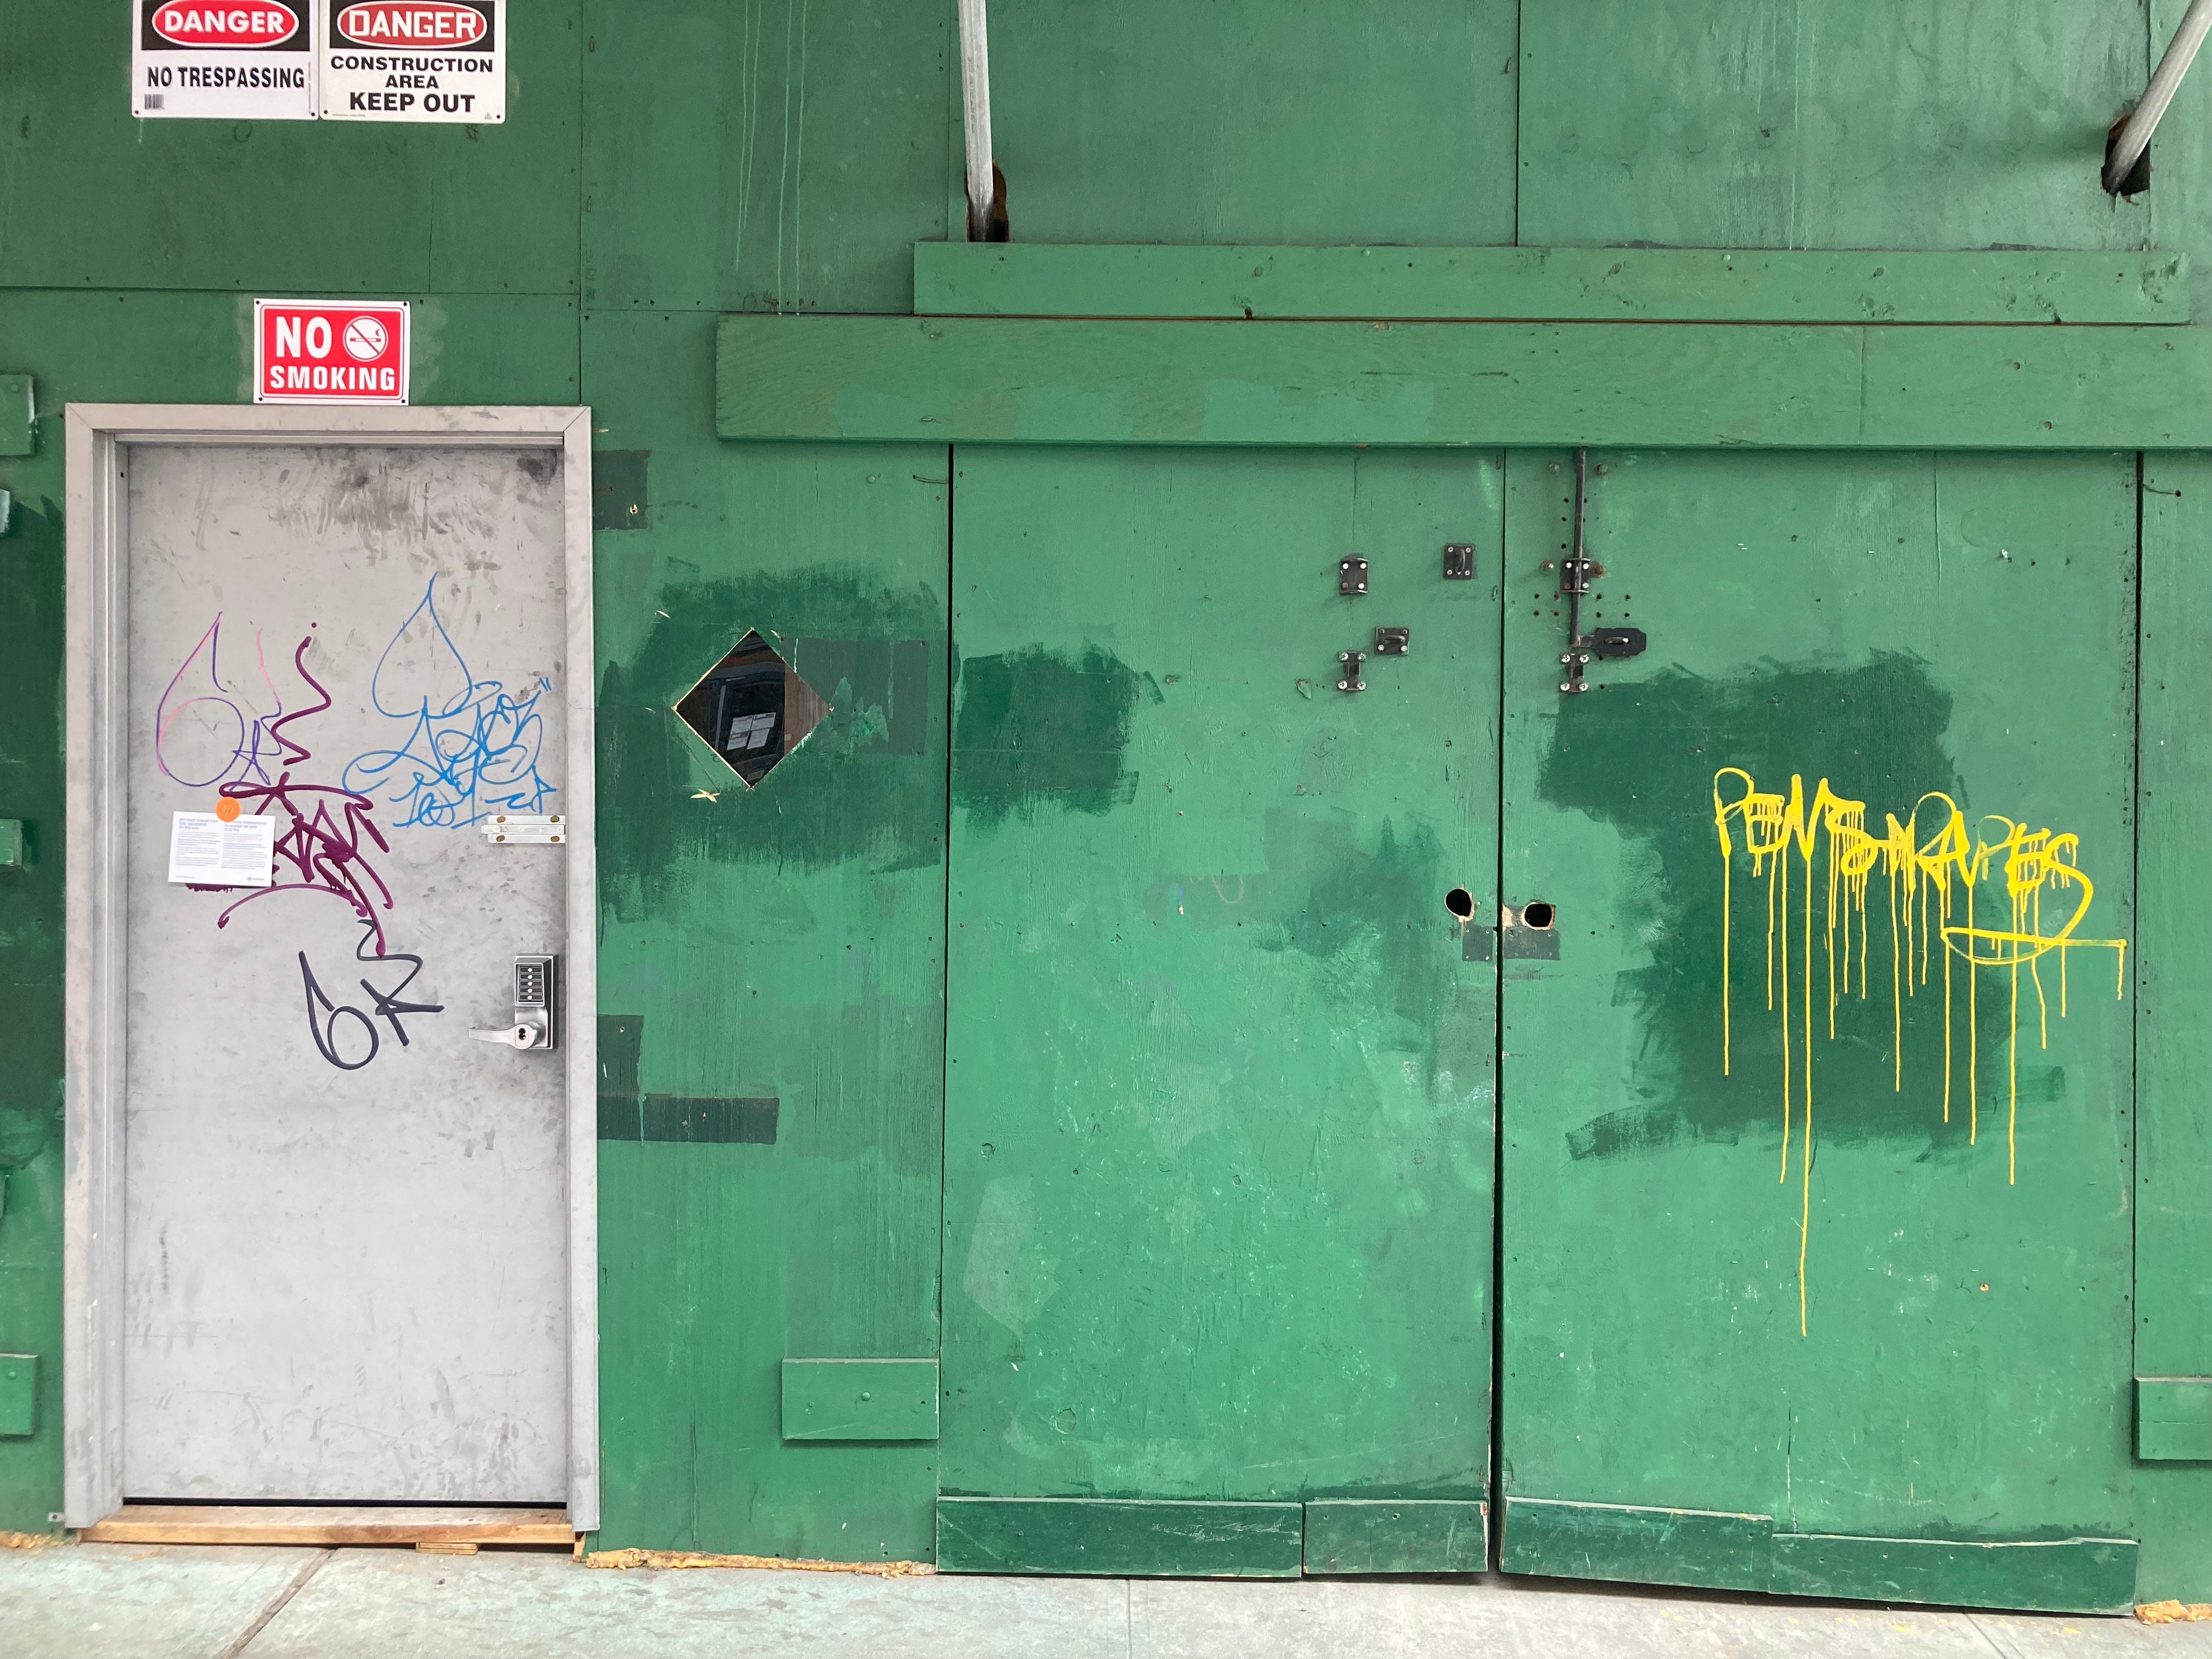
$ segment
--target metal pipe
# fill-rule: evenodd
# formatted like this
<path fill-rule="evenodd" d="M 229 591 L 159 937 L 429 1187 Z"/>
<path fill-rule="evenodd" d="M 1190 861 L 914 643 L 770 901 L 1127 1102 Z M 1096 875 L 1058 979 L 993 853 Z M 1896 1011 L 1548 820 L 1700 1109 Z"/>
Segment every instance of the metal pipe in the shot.
<path fill-rule="evenodd" d="M 957 13 L 960 41 L 965 158 L 965 188 L 969 240 L 983 240 L 995 193 L 991 129 L 986 0 L 958 0 Z M 2212 8 L 2212 0 L 2195 0 L 2198 7 Z"/>
<path fill-rule="evenodd" d="M 2103 184 L 2107 192 L 2115 193 L 2148 148 L 2154 133 L 2208 33 L 2212 32 L 2212 0 L 2192 0 L 2172 41 L 2150 78 L 2145 94 L 2119 135 L 2104 171 Z"/>

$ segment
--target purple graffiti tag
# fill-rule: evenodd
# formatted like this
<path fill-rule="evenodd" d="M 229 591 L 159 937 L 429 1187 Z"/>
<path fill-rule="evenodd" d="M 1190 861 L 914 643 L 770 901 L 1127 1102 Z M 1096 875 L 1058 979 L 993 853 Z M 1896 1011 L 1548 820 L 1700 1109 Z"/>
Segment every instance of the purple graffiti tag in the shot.
<path fill-rule="evenodd" d="M 259 633 L 255 644 L 261 673 L 277 712 L 249 719 L 219 677 L 222 617 L 219 613 L 163 694 L 155 715 L 155 760 L 162 774 L 191 788 L 218 784 L 218 793 L 246 813 L 278 818 L 273 853 L 284 879 L 234 899 L 216 917 L 220 929 L 244 906 L 281 892 L 314 892 L 340 898 L 363 926 L 355 954 L 358 963 L 404 967 L 404 977 L 386 992 L 362 978 L 369 1008 L 336 1004 L 317 980 L 304 950 L 296 953 L 310 1034 L 321 1057 L 340 1071 L 357 1071 L 376 1058 L 381 1046 L 376 1020 L 383 1019 L 403 1048 L 410 1042 L 400 1017 L 442 1013 L 443 1005 L 402 1000 L 424 965 L 421 956 L 390 951 L 380 912 L 394 908 L 394 895 L 372 860 L 391 848 L 372 817 L 375 805 L 368 795 L 345 787 L 295 781 L 295 769 L 313 761 L 313 750 L 285 728 L 334 707 L 331 693 L 306 666 L 306 656 L 316 636 L 312 630 L 301 639 L 294 657 L 295 670 L 319 701 L 288 712 L 270 674 Z M 217 731 L 232 723 L 231 756 L 214 776 L 202 780 L 179 776 L 164 754 L 163 741 L 177 720 L 193 708 L 213 713 Z M 349 1020 L 358 1027 L 367 1051 L 357 1040 L 340 1043 L 340 1027 Z M 212 693 L 197 690 L 195 667 L 202 665 Z"/>
<path fill-rule="evenodd" d="M 167 777 L 189 787 L 202 787 L 246 776 L 268 781 L 263 760 L 273 749 L 273 725 L 284 713 L 283 698 L 269 674 L 261 633 L 255 633 L 256 656 L 261 678 L 275 707 L 274 715 L 247 714 L 232 688 L 224 684 L 219 673 L 222 613 L 219 612 L 164 690 L 155 712 L 154 741 L 155 765 Z M 171 733 L 179 720 L 195 710 L 201 720 L 212 720 L 218 730 L 228 725 L 230 753 L 213 775 L 204 778 L 182 777 L 170 764 Z M 196 665 L 204 666 L 205 678 L 212 691 L 199 691 L 185 685 Z"/>
<path fill-rule="evenodd" d="M 385 853 L 391 848 L 370 817 L 374 805 L 368 797 L 338 787 L 295 782 L 292 767 L 313 760 L 313 752 L 284 732 L 287 726 L 331 708 L 331 696 L 305 666 L 305 656 L 314 638 L 312 634 L 301 639 L 295 657 L 295 668 L 321 700 L 271 720 L 267 730 L 281 751 L 278 763 L 284 768 L 274 782 L 232 781 L 223 784 L 218 793 L 240 803 L 241 810 L 252 814 L 274 813 L 287 820 L 275 839 L 275 854 L 295 878 L 245 895 L 223 910 L 216 922 L 220 928 L 243 906 L 286 890 L 322 892 L 342 899 L 372 928 L 379 957 L 385 954 L 386 939 L 374 910 L 392 908 L 392 891 L 372 864 L 365 842 Z"/>

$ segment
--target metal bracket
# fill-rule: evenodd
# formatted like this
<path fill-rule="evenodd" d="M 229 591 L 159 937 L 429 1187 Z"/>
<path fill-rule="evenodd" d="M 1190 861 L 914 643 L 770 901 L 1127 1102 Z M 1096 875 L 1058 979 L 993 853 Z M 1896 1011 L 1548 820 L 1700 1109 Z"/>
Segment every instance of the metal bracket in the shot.
<path fill-rule="evenodd" d="M 1577 448 L 1575 459 L 1571 550 L 1559 563 L 1559 593 L 1569 599 L 1569 641 L 1559 659 L 1568 673 L 1559 687 L 1563 693 L 1579 694 L 1589 690 L 1584 672 L 1594 658 L 1626 658 L 1642 653 L 1648 641 L 1643 630 L 1632 628 L 1600 629 L 1587 635 L 1582 629 L 1581 601 L 1589 592 L 1592 579 L 1605 574 L 1605 568 L 1591 560 L 1585 551 L 1584 530 L 1586 512 L 1587 448 Z"/>
<path fill-rule="evenodd" d="M 1378 627 L 1375 630 L 1375 653 L 1380 656 L 1402 656 L 1407 653 L 1410 635 L 1409 627 Z"/>
<path fill-rule="evenodd" d="M 1443 577 L 1448 580 L 1471 580 L 1474 575 L 1474 546 L 1469 544 L 1446 544 L 1443 550 Z"/>
<path fill-rule="evenodd" d="M 1340 559 L 1339 590 L 1340 595 L 1354 596 L 1365 594 L 1368 590 L 1368 562 L 1357 556 Z"/>
<path fill-rule="evenodd" d="M 1347 692 L 1360 692 L 1366 689 L 1363 675 L 1364 653 L 1357 650 L 1339 653 L 1340 662 L 1343 665 L 1342 673 L 1338 683 L 1338 690 Z"/>

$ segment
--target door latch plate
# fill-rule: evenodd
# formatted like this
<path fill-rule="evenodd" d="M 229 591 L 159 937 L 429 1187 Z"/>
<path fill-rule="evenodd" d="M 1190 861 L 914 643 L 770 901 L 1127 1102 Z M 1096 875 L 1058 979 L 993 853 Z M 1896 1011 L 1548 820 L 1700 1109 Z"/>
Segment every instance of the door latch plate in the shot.
<path fill-rule="evenodd" d="M 1407 654 L 1409 644 L 1410 629 L 1406 627 L 1378 627 L 1375 630 L 1375 653 L 1380 656 L 1401 656 Z"/>
<path fill-rule="evenodd" d="M 1364 653 L 1358 651 L 1340 652 L 1340 661 L 1343 670 L 1337 686 L 1340 690 L 1346 692 L 1360 692 L 1366 689 L 1363 675 Z"/>
<path fill-rule="evenodd" d="M 1474 575 L 1474 546 L 1470 544 L 1446 544 L 1443 550 L 1443 577 L 1448 580 L 1471 580 Z"/>
<path fill-rule="evenodd" d="M 1350 596 L 1363 595 L 1368 592 L 1368 562 L 1362 558 L 1346 557 L 1340 561 L 1339 594 Z"/>

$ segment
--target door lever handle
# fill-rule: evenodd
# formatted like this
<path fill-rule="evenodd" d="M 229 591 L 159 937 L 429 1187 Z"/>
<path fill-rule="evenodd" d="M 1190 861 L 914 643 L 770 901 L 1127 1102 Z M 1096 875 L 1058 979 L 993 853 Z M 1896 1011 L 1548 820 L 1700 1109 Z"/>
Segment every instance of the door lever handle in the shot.
<path fill-rule="evenodd" d="M 471 1030 L 470 1036 L 475 1040 L 502 1044 L 520 1051 L 550 1050 L 558 1047 L 559 1000 L 557 957 L 550 955 L 523 955 L 513 958 L 513 1024 L 502 1028 Z"/>

